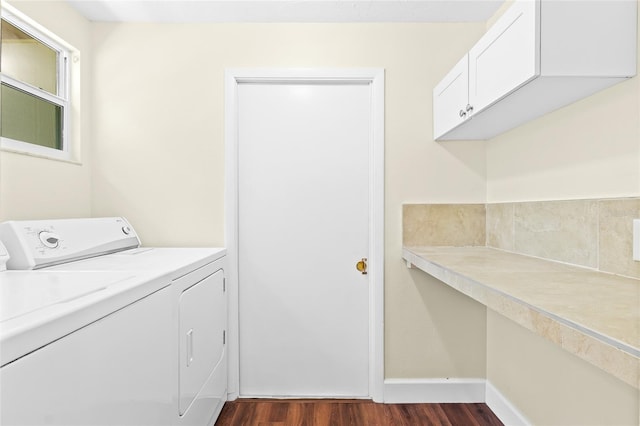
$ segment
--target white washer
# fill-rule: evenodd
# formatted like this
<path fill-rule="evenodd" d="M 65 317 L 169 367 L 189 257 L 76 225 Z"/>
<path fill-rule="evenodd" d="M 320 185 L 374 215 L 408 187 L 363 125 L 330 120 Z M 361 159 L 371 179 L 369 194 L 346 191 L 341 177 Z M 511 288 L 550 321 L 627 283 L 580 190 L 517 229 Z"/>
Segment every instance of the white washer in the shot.
<path fill-rule="evenodd" d="M 166 421 L 154 424 L 200 425 L 212 425 L 226 400 L 227 386 L 226 336 L 227 308 L 224 273 L 226 258 L 224 248 L 141 248 L 135 230 L 122 218 L 100 218 L 45 221 L 6 222 L 0 226 L 0 238 L 6 242 L 11 258 L 7 264 L 7 268 L 30 268 L 54 274 L 113 274 L 118 273 L 151 277 L 166 286 L 168 296 L 167 309 L 160 314 L 167 323 L 162 327 L 168 333 L 170 342 L 170 361 L 166 362 L 165 369 L 170 378 L 166 393 L 170 409 Z M 137 421 L 128 424 L 143 424 Z M 149 407 L 152 411 L 158 407 Z"/>
<path fill-rule="evenodd" d="M 173 384 L 173 375 L 164 365 L 172 362 L 174 341 L 171 331 L 172 321 L 166 313 L 172 307 L 172 293 L 165 281 L 152 274 L 121 272 L 102 272 L 5 271 L 0 273 L 0 355 L 2 362 L 0 369 L 0 425 L 38 424 L 70 425 L 113 424 L 169 425 L 173 403 L 165 390 Z"/>

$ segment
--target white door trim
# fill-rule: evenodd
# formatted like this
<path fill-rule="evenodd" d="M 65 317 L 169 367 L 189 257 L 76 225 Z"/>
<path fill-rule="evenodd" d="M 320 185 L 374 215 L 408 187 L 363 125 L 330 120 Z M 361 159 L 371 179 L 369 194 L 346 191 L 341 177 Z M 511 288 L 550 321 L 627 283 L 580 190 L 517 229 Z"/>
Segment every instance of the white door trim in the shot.
<path fill-rule="evenodd" d="M 369 180 L 370 203 L 369 214 L 370 229 L 369 234 L 369 310 L 369 395 L 375 402 L 383 402 L 384 380 L 384 69 L 302 69 L 252 68 L 248 69 L 226 69 L 225 74 L 225 243 L 228 255 L 229 339 L 228 349 L 229 371 L 229 399 L 233 400 L 239 396 L 238 271 L 238 85 L 244 83 L 292 83 L 297 82 L 370 84 L 372 97 Z"/>

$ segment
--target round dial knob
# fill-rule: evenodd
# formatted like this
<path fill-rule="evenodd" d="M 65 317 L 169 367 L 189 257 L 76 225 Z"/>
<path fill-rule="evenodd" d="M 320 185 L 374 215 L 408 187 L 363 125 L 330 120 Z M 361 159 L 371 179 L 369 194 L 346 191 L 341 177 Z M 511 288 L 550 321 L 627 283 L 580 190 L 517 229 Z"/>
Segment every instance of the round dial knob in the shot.
<path fill-rule="evenodd" d="M 48 231 L 43 231 L 39 233 L 39 238 L 45 247 L 51 248 L 55 248 L 58 247 L 60 241 L 60 237 L 56 234 Z"/>

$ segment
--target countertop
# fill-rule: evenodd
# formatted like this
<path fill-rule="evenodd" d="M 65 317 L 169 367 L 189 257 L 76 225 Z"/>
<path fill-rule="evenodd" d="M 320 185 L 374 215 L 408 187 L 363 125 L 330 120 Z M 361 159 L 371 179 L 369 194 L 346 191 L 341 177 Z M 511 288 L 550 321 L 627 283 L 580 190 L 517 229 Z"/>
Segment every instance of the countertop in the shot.
<path fill-rule="evenodd" d="M 407 263 L 437 278 L 452 287 L 568 351 L 603 369 L 636 388 L 640 388 L 640 280 L 634 279 L 485 247 L 403 247 L 403 257 Z"/>

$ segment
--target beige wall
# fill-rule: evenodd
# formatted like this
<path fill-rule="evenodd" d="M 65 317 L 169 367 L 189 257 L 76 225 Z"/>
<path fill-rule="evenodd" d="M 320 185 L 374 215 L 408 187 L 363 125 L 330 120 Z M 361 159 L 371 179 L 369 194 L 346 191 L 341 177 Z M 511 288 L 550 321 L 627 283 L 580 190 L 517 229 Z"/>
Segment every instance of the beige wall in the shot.
<path fill-rule="evenodd" d="M 640 156 L 639 101 L 638 78 L 634 78 L 510 131 L 487 142 L 487 202 L 555 200 L 636 196 L 640 195 L 640 169 L 638 160 Z"/>
<path fill-rule="evenodd" d="M 640 193 L 640 90 L 638 76 L 627 81 L 519 127 L 486 142 L 487 174 L 487 203 L 501 202 L 626 197 L 637 197 Z M 489 310 L 487 325 L 487 378 L 535 424 L 554 425 L 640 425 L 639 392 L 611 376 L 544 341 Z"/>
<path fill-rule="evenodd" d="M 484 25 L 374 24 L 193 24 L 95 24 L 93 35 L 95 55 L 93 97 L 95 156 L 93 179 L 93 215 L 122 214 L 131 220 L 146 245 L 224 245 L 224 203 L 223 76 L 227 67 L 380 67 L 386 70 L 386 135 L 386 377 L 484 377 L 484 311 L 460 295 L 438 287 L 426 277 L 410 273 L 401 260 L 401 203 L 415 200 L 483 202 L 485 197 L 484 145 L 474 142 L 443 145 L 432 143 L 431 92 L 436 82 L 484 30 Z M 442 50 L 442 40 L 447 40 L 447 48 Z"/>
<path fill-rule="evenodd" d="M 541 337 L 532 333 L 506 318 L 490 310 L 487 316 L 487 370 L 489 379 L 527 418 L 533 425 L 556 426 L 603 426 L 607 425 L 624 426 L 638 426 L 638 390 L 571 354 Z"/>
<path fill-rule="evenodd" d="M 76 163 L 49 160 L 0 150 L 0 221 L 6 220 L 75 217 L 89 216 L 91 212 L 90 168 L 89 163 L 90 144 L 89 133 L 91 119 L 88 108 L 90 96 L 90 24 L 65 3 L 42 1 L 11 1 L 9 3 L 46 28 L 59 36 L 80 51 L 80 60 L 73 65 L 75 86 L 73 90 L 78 91 L 78 84 L 82 85 L 83 89 L 73 113 L 72 136 L 78 149 L 75 153 Z"/>

